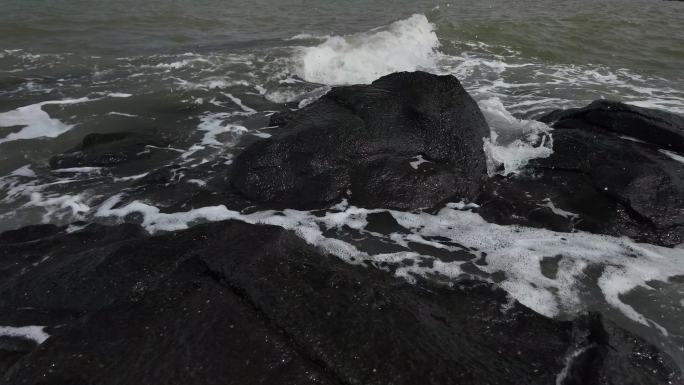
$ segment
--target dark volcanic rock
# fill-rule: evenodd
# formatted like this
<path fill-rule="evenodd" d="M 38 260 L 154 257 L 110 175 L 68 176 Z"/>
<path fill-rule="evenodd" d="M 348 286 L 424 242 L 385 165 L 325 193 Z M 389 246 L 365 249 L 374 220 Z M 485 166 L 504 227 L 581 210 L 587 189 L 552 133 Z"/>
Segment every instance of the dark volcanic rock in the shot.
<path fill-rule="evenodd" d="M 565 128 L 602 129 L 629 136 L 650 143 L 657 145 L 663 149 L 684 152 L 684 117 L 663 111 L 634 106 L 618 102 L 605 100 L 597 100 L 585 107 L 563 110 L 557 110 L 543 116 L 539 120 L 546 123 L 552 124 L 554 128 Z"/>
<path fill-rule="evenodd" d="M 393 74 L 381 78 L 371 84 L 335 88 L 317 101 L 299 111 L 289 111 L 272 117 L 272 123 L 283 127 L 274 136 L 251 145 L 236 159 L 232 180 L 237 189 L 249 199 L 283 207 L 306 209 L 320 207 L 350 194 L 352 203 L 360 206 L 414 209 L 431 207 L 449 198 L 474 199 L 487 172 L 482 139 L 489 134 L 488 127 L 477 105 L 454 77 L 415 72 Z"/>
<path fill-rule="evenodd" d="M 671 150 L 678 146 L 682 137 L 678 127 L 681 117 L 663 112 L 644 109 L 611 102 L 594 102 L 589 107 L 550 114 L 543 119 L 556 122 L 552 133 L 554 153 L 548 158 L 535 160 L 528 165 L 526 174 L 514 177 L 490 179 L 478 200 L 481 204 L 480 215 L 491 221 L 508 224 L 513 223 L 547 228 L 559 231 L 571 231 L 575 229 L 620 236 L 628 236 L 636 240 L 668 246 L 673 246 L 684 242 L 684 165 L 661 150 Z M 626 135 L 650 142 L 646 143 L 619 137 Z"/>
<path fill-rule="evenodd" d="M 82 167 L 110 167 L 137 160 L 149 158 L 152 154 L 148 146 L 161 147 L 167 145 L 154 135 L 129 132 L 116 132 L 118 133 L 90 134 L 85 137 L 79 147 L 50 159 L 50 165 L 52 169 Z"/>
<path fill-rule="evenodd" d="M 0 236 L 0 320 L 0 325 L 47 325 L 50 338 L 39 346 L 0 341 L 0 364 L 4 384 L 119 384 L 142 383 L 191 385 L 196 384 L 462 384 L 668 384 L 683 380 L 668 359 L 640 339 L 593 314 L 571 322 L 550 320 L 518 304 L 503 310 L 508 301 L 504 292 L 482 283 L 465 282 L 453 288 L 423 281 L 413 285 L 376 269 L 349 264 L 322 254 L 291 233 L 275 227 L 249 225 L 237 222 L 219 222 L 158 236 L 149 236 L 132 224 L 109 228 L 94 226 L 69 234 L 45 228 L 21 230 Z"/>

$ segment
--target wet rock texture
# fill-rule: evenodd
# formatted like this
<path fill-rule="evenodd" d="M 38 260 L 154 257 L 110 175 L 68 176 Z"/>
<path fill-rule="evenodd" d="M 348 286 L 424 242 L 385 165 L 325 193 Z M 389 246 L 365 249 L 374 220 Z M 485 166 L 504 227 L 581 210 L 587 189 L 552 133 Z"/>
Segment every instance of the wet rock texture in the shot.
<path fill-rule="evenodd" d="M 483 206 L 480 212 L 486 219 L 506 224 L 514 223 L 547 228 L 558 231 L 582 230 L 619 236 L 624 235 L 640 241 L 669 246 L 674 246 L 684 242 L 684 163 L 674 158 L 684 142 L 684 119 L 674 114 L 607 101 L 596 101 L 584 108 L 553 112 L 539 119 L 553 125 L 554 152 L 549 158 L 533 160 L 523 176 L 490 179 L 478 200 Z"/>
<path fill-rule="evenodd" d="M 593 313 L 571 321 L 551 320 L 509 300 L 504 292 L 492 285 L 472 280 L 450 285 L 421 280 L 412 285 L 363 260 L 350 264 L 313 248 L 291 232 L 279 228 L 231 221 L 199 225 L 187 230 L 152 236 L 136 225 L 105 226 L 93 224 L 73 233 L 51 225 L 33 226 L 0 234 L 0 326 L 42 325 L 51 337 L 41 344 L 19 337 L 0 336 L 0 383 L 62 385 L 69 384 L 501 384 L 678 384 L 684 380 L 672 361 L 640 338 Z M 431 208 L 446 200 L 476 200 L 485 219 L 502 224 L 517 223 L 560 231 L 582 230 L 619 235 L 670 246 L 683 241 L 683 165 L 661 150 L 680 151 L 681 118 L 615 103 L 597 102 L 583 109 L 555 112 L 542 119 L 554 125 L 554 155 L 533 162 L 521 176 L 487 178 L 482 139 L 489 131 L 480 111 L 455 78 L 418 73 L 400 73 L 383 77 L 370 85 L 339 87 L 302 110 L 276 114 L 272 119 L 279 132 L 246 148 L 229 171 L 214 163 L 190 170 L 169 166 L 141 177 L 136 189 L 151 191 L 165 206 L 177 211 L 221 201 L 234 208 L 322 208 L 345 197 L 358 206 L 409 209 Z M 53 167 L 120 167 L 145 160 L 151 139 L 125 133 L 85 138 L 82 147 L 53 160 Z M 204 186 L 169 187 L 179 173 L 212 175 Z M 373 214 L 369 229 L 380 232 L 405 230 L 384 213 Z"/>
<path fill-rule="evenodd" d="M 275 227 L 250 225 L 238 222 L 217 222 L 170 234 L 150 236 L 134 225 L 105 228 L 94 225 L 73 234 L 49 225 L 5 233 L 0 240 L 0 270 L 6 279 L 0 284 L 0 322 L 4 325 L 45 324 L 51 337 L 38 347 L 0 342 L 0 365 L 4 370 L 2 379 L 9 384 L 128 384 L 133 383 L 208 384 L 319 383 L 328 384 L 548 384 L 560 379 L 561 384 L 662 384 L 681 380 L 667 360 L 644 342 L 595 315 L 588 315 L 573 322 L 553 321 L 516 303 L 509 307 L 505 293 L 486 284 L 467 281 L 453 288 L 428 282 L 413 285 L 374 268 L 349 264 L 317 251 L 290 232 Z"/>
<path fill-rule="evenodd" d="M 578 108 L 553 111 L 541 117 L 540 121 L 553 124 L 555 128 L 585 128 L 609 131 L 621 135 L 626 135 L 645 142 L 651 143 L 665 149 L 684 153 L 684 117 L 663 111 L 634 106 L 618 102 L 606 100 L 597 100 L 583 108 Z"/>
<path fill-rule="evenodd" d="M 299 209 L 319 208 L 350 195 L 352 203 L 359 206 L 405 209 L 430 208 L 448 199 L 474 199 L 486 175 L 486 164 L 482 138 L 488 136 L 488 127 L 477 105 L 454 77 L 417 72 L 392 74 L 381 78 L 371 84 L 335 88 L 322 98 L 299 111 L 276 115 L 271 122 L 282 127 L 274 137 L 249 146 L 235 161 L 233 184 L 245 197 L 258 202 Z"/>

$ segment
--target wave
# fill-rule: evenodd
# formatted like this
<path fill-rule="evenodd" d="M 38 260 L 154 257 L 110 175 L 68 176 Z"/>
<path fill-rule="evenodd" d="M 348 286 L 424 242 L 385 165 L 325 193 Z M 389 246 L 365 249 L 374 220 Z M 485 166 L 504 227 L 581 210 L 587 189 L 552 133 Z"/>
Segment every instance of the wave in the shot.
<path fill-rule="evenodd" d="M 416 14 L 406 19 L 397 21 L 381 29 L 347 36 L 330 36 L 322 43 L 316 46 L 303 48 L 298 59 L 297 71 L 300 77 L 310 82 L 331 85 L 369 83 L 381 76 L 398 71 L 414 71 L 418 69 L 430 69 L 435 67 L 437 52 L 440 43 L 433 24 L 429 22 L 425 15 Z"/>
<path fill-rule="evenodd" d="M 507 175 L 512 174 L 518 174 L 530 160 L 537 158 L 547 158 L 553 153 L 553 140 L 550 127 L 541 122 L 533 120 L 519 119 L 513 116 L 504 106 L 499 98 L 495 97 L 478 102 L 479 107 L 483 114 L 490 128 L 490 137 L 484 139 L 484 150 L 487 157 L 488 174 L 491 176 L 495 174 Z"/>
<path fill-rule="evenodd" d="M 285 41 L 313 45 L 294 47 L 287 62 L 288 71 L 275 73 L 274 78 L 295 74 L 307 82 L 323 85 L 368 84 L 380 77 L 393 72 L 423 70 L 428 72 L 455 75 L 476 99 L 481 100 L 497 97 L 512 114 L 529 118 L 556 108 L 580 107 L 598 98 L 614 99 L 639 106 L 664 109 L 684 115 L 684 91 L 674 88 L 667 79 L 624 68 L 614 68 L 604 65 L 551 62 L 534 57 L 529 57 L 514 49 L 489 44 L 480 41 L 472 42 L 449 35 L 439 19 L 433 21 L 423 14 L 414 14 L 408 18 L 364 32 L 348 35 L 332 35 L 316 36 L 308 34 L 297 35 Z M 297 86 L 287 91 L 288 97 L 284 98 L 281 91 L 275 91 L 274 101 L 299 101 Z"/>

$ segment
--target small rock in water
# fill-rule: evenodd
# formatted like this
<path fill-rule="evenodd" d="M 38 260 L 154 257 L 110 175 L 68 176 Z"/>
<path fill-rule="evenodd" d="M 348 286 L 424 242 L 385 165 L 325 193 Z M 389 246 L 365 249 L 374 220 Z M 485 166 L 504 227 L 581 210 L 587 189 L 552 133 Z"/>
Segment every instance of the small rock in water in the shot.
<path fill-rule="evenodd" d="M 141 170 L 145 170 L 174 154 L 167 151 L 154 151 L 158 148 L 164 147 L 169 143 L 153 134 L 129 132 L 115 132 L 102 134 L 90 134 L 84 137 L 81 145 L 65 153 L 50 158 L 50 168 L 55 169 L 75 169 L 89 167 L 100 167 L 109 168 L 115 171 L 127 171 L 123 167 L 135 162 L 146 161 L 137 167 Z"/>

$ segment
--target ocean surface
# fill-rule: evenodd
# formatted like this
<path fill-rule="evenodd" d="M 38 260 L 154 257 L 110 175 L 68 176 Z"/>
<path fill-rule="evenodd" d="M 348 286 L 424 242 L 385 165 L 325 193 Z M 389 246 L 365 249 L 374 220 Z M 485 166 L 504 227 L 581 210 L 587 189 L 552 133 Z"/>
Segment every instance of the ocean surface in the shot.
<path fill-rule="evenodd" d="M 0 231 L 38 223 L 70 224 L 76 221 L 127 221 L 134 212 L 149 232 L 181 229 L 198 222 L 231 218 L 283 226 L 346 260 L 355 252 L 351 244 L 321 235 L 321 228 L 362 228 L 367 211 L 340 203 L 327 217 L 304 212 L 242 214 L 217 205 L 185 212 L 168 212 L 166 198 L 139 192 L 130 200 L 136 181 L 158 168 L 173 163 L 189 169 L 216 160 L 228 164 L 246 143 L 268 136 L 268 117 L 275 111 L 308 104 L 336 85 L 366 83 L 391 72 L 418 70 L 455 75 L 480 105 L 493 131 L 519 140 L 491 144 L 490 154 L 512 174 L 530 158 L 549 155 L 553 145 L 539 145 L 532 134 L 551 130 L 533 119 L 556 108 L 579 107 L 602 97 L 684 114 L 684 2 L 656 0 L 554 1 L 531 0 L 433 1 L 227 0 L 118 0 L 0 0 Z M 455 202 L 437 214 L 391 212 L 399 222 L 414 230 L 414 237 L 442 236 L 489 252 L 495 262 L 491 268 L 505 272 L 508 278 L 500 284 L 513 298 L 543 314 L 562 318 L 597 309 L 666 350 L 684 369 L 684 247 L 669 249 L 618 238 L 581 233 L 571 233 L 569 246 L 551 231 L 500 226 L 486 223 L 463 203 Z M 121 177 L 97 168 L 50 170 L 48 162 L 52 156 L 76 147 L 86 134 L 137 130 L 170 140 L 173 146 L 149 149 L 161 154 L 159 163 Z M 538 267 L 541 261 L 558 253 L 567 257 L 556 280 L 545 278 Z M 457 266 L 441 266 L 443 275 L 457 279 L 462 273 Z M 179 180 L 202 185 L 202 177 L 178 175 Z M 584 274 L 587 266 L 600 266 L 600 274 Z M 407 278 L 421 271 L 397 272 Z M 383 254 L 375 259 L 399 257 Z"/>

